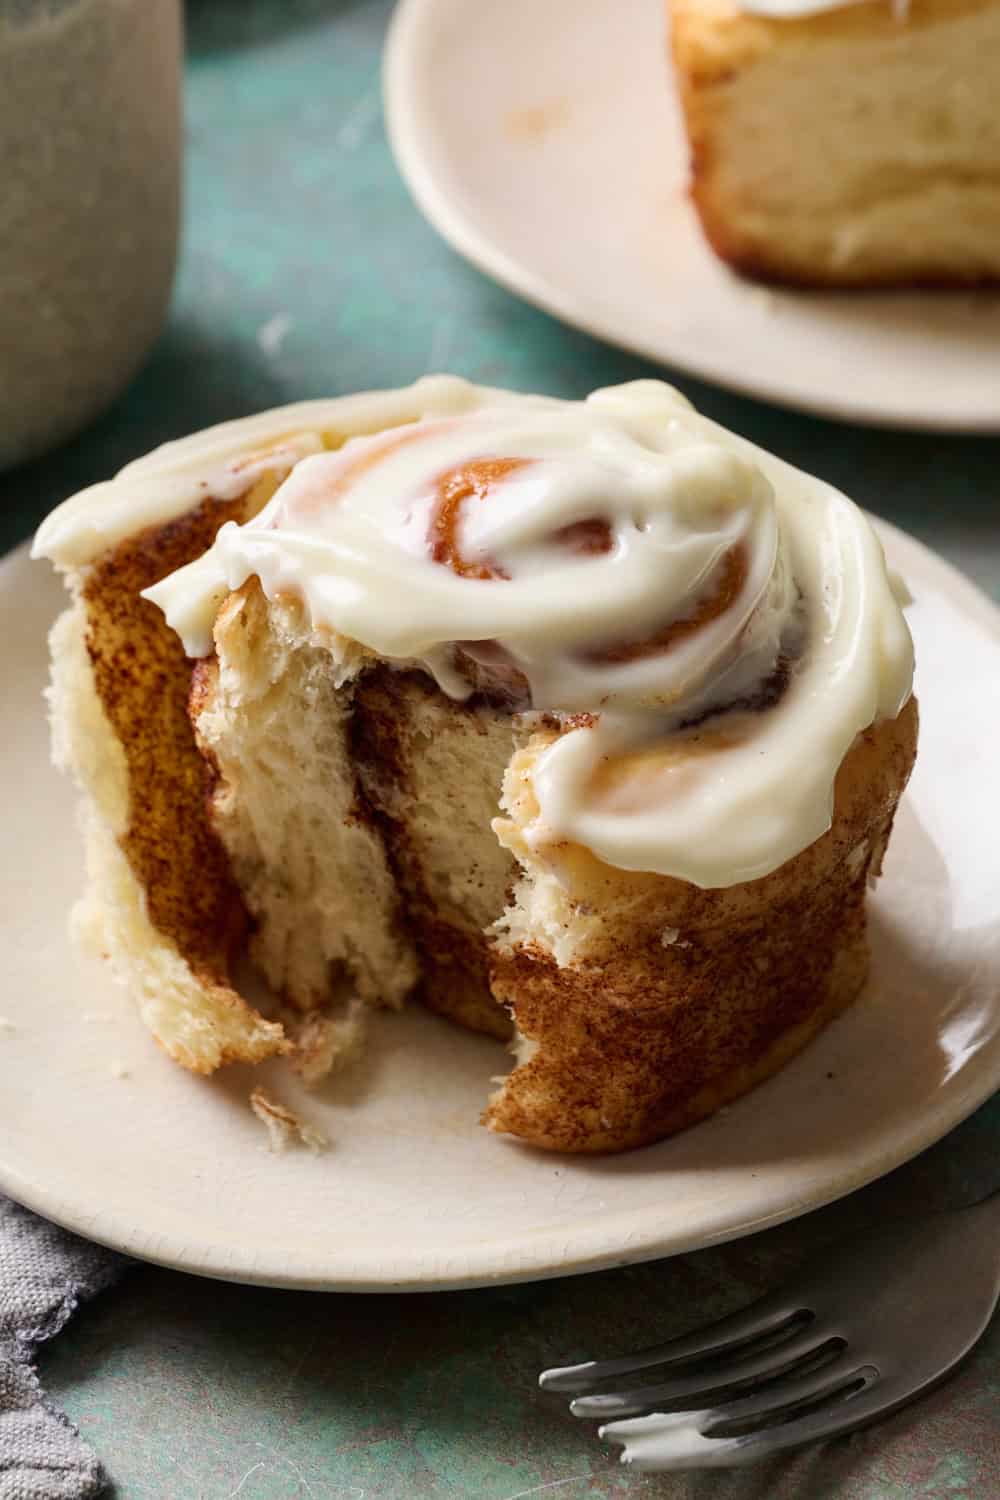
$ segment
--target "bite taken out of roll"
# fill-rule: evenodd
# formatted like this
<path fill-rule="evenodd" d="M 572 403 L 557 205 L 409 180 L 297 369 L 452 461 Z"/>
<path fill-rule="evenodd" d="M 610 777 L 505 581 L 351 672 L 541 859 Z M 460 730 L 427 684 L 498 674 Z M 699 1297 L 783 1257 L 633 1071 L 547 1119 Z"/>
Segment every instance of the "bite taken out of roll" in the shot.
<path fill-rule="evenodd" d="M 52 513 L 35 544 L 68 575 L 75 603 L 53 630 L 53 726 L 57 760 L 73 768 L 86 796 L 90 883 L 85 910 L 153 1032 L 175 1060 L 200 1072 L 293 1049 L 296 1025 L 259 1014 L 234 983 L 234 962 L 248 952 L 289 1015 L 321 1016 L 347 991 L 360 1003 L 397 1007 L 412 993 L 453 1021 L 511 1042 L 518 1065 L 485 1106 L 486 1125 L 550 1150 L 613 1151 L 655 1140 L 704 1116 L 771 1074 L 859 993 L 867 974 L 865 906 L 916 751 L 911 641 L 874 532 L 847 498 L 704 419 L 662 383 L 637 381 L 573 403 L 492 390 L 437 376 L 406 389 L 280 409 L 170 445 Z"/>

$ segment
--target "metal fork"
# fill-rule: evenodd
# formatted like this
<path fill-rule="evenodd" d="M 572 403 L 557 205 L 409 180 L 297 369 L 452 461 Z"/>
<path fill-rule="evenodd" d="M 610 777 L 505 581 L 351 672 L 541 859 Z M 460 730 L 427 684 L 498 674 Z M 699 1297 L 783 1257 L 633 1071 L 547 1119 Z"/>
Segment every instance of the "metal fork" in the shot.
<path fill-rule="evenodd" d="M 788 1448 L 833 1436 L 887 1414 L 927 1389 L 951 1371 L 983 1334 L 1000 1298 L 1000 1192 L 972 1206 L 902 1223 L 834 1245 L 780 1290 L 695 1333 L 624 1357 L 550 1369 L 539 1377 L 543 1390 L 574 1395 L 569 1407 L 577 1417 L 603 1420 L 600 1437 L 623 1445 L 621 1461 L 649 1471 L 738 1465 L 762 1459 Z M 622 1378 L 663 1367 L 654 1383 L 630 1384 Z"/>

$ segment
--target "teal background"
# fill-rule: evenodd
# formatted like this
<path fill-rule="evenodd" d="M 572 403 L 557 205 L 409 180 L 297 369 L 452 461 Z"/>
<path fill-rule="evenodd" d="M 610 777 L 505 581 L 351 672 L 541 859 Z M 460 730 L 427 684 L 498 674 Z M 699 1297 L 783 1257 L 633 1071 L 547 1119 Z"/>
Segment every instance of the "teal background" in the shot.
<path fill-rule="evenodd" d="M 681 1331 L 770 1287 L 814 1246 L 843 1228 L 858 1240 L 887 1213 L 955 1201 L 1000 1185 L 1000 1100 L 993 1101 L 931 1153 L 847 1202 L 765 1235 L 657 1265 L 528 1287 L 428 1296 L 361 1298 L 283 1293 L 212 1284 L 145 1267 L 80 1315 L 44 1356 L 42 1376 L 107 1462 L 119 1500 L 300 1500 L 434 1500 L 661 1496 L 676 1500 L 989 1500 L 1000 1495 L 1000 1328 L 994 1327 L 961 1373 L 934 1395 L 876 1428 L 746 1473 L 644 1478 L 617 1467 L 592 1433 L 533 1389 L 538 1368 L 593 1352 L 620 1350 Z M 413 208 L 386 149 L 379 94 L 379 52 L 390 5 L 384 0 L 190 0 L 189 22 L 187 225 L 171 319 L 151 359 L 118 405 L 72 444 L 0 479 L 0 544 L 22 541 L 52 504 L 158 442 L 212 422 L 294 399 L 406 382 L 429 370 L 449 369 L 477 380 L 571 396 L 608 383 L 663 371 L 558 324 L 490 283 L 449 251 Z M 710 415 L 821 475 L 944 553 L 1000 599 L 1000 440 L 862 430 L 783 411 L 666 372 Z"/>

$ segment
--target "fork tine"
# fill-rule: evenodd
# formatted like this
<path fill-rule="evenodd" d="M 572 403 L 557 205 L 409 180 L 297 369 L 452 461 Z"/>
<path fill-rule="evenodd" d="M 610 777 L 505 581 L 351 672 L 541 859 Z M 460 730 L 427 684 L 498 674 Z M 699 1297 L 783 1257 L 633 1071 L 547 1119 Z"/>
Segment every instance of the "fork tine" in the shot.
<path fill-rule="evenodd" d="M 660 1365 L 700 1360 L 733 1351 L 762 1337 L 775 1335 L 787 1324 L 791 1333 L 811 1314 L 791 1290 L 784 1290 L 763 1297 L 746 1308 L 700 1328 L 692 1333 L 623 1357 L 548 1369 L 539 1376 L 539 1385 L 547 1391 L 570 1394 L 584 1393 L 604 1381 Z"/>
<path fill-rule="evenodd" d="M 657 1414 L 609 1424 L 599 1429 L 600 1438 L 623 1445 L 621 1461 L 641 1470 L 654 1471 L 733 1466 L 753 1462 L 798 1445 L 831 1437 L 874 1416 L 894 1403 L 880 1387 L 878 1370 L 871 1366 L 850 1368 L 844 1359 L 799 1382 L 780 1382 L 759 1395 L 718 1407 L 688 1413 Z M 810 1405 L 803 1415 L 782 1420 L 792 1407 Z M 749 1432 L 732 1431 L 734 1427 L 751 1422 L 759 1424 Z"/>
<path fill-rule="evenodd" d="M 810 1326 L 796 1336 L 777 1342 L 769 1342 L 763 1351 L 744 1358 L 718 1363 L 708 1372 L 703 1367 L 664 1382 L 621 1391 L 578 1396 L 569 1404 L 573 1415 L 581 1418 L 600 1419 L 628 1416 L 696 1397 L 700 1406 L 719 1399 L 721 1393 L 741 1384 L 771 1380 L 829 1347 L 831 1354 L 842 1351 L 844 1342 L 818 1337 L 815 1328 Z"/>

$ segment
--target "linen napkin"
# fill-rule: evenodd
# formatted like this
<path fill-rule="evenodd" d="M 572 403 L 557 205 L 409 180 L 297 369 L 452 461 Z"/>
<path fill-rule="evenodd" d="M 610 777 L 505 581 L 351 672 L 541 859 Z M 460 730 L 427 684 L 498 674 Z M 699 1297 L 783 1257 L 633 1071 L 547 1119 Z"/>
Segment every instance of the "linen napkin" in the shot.
<path fill-rule="evenodd" d="M 101 1494 L 107 1481 L 99 1461 L 68 1419 L 48 1401 L 33 1367 L 37 1346 L 60 1332 L 79 1304 L 114 1282 L 130 1264 L 125 1258 L 59 1228 L 0 1195 L 0 1500 L 88 1500 Z"/>

